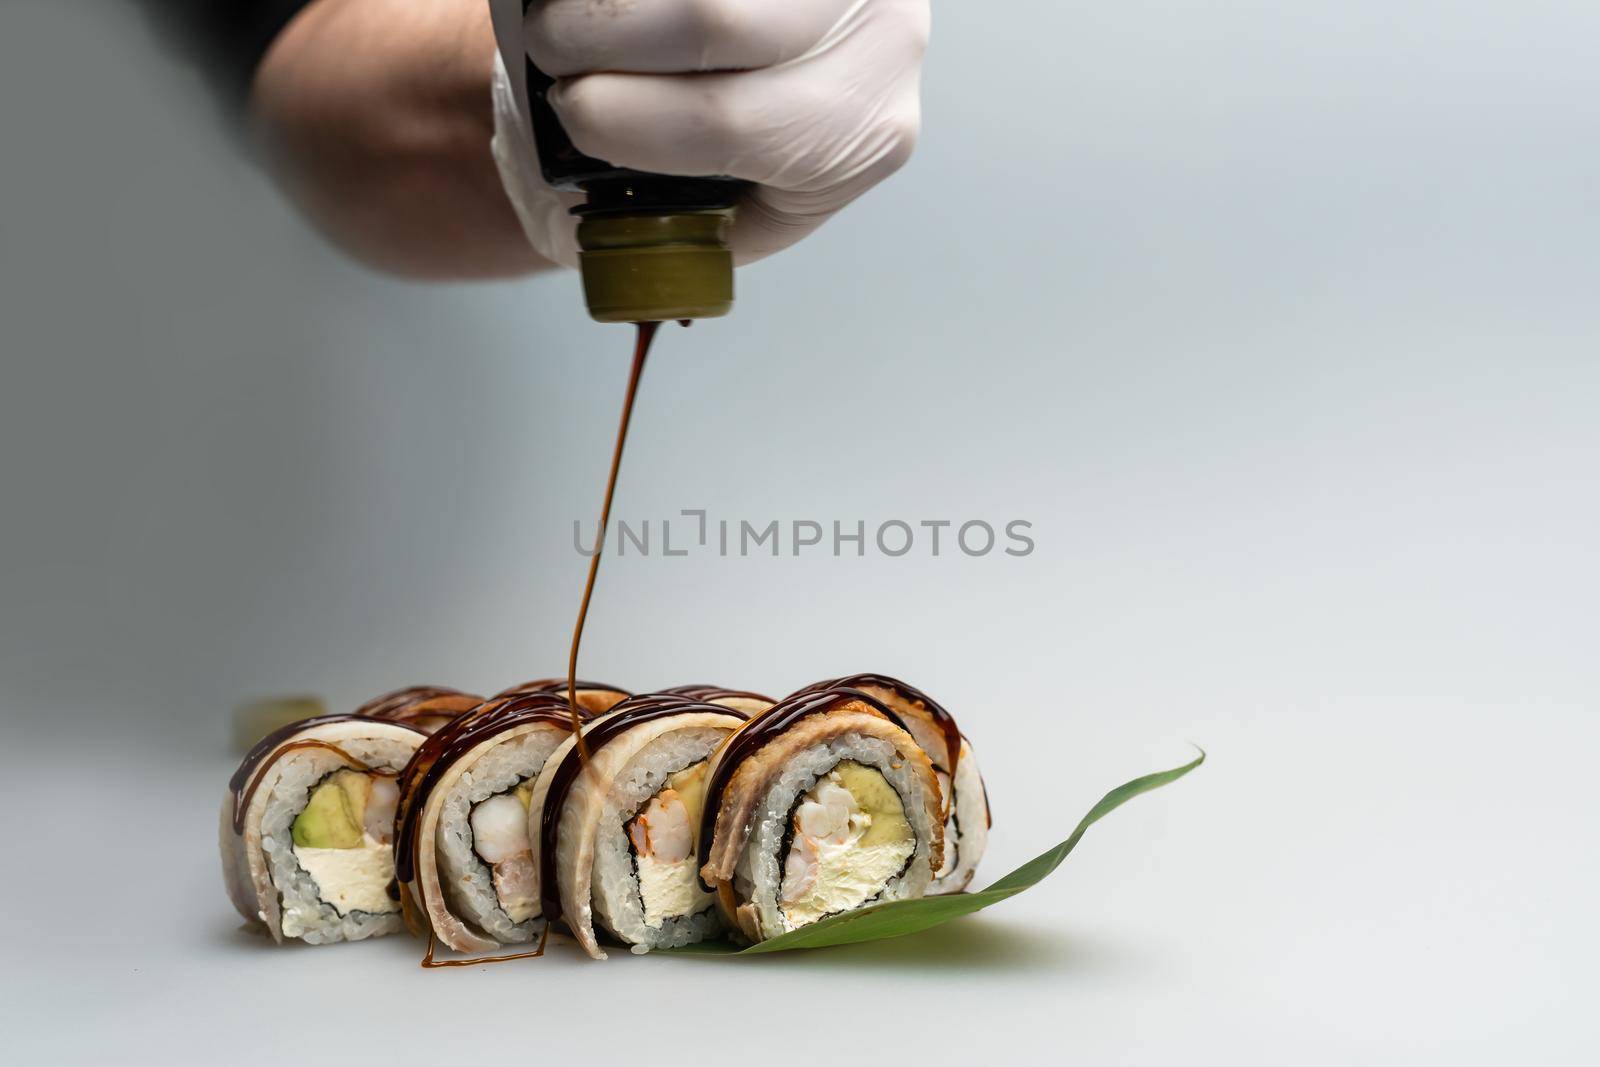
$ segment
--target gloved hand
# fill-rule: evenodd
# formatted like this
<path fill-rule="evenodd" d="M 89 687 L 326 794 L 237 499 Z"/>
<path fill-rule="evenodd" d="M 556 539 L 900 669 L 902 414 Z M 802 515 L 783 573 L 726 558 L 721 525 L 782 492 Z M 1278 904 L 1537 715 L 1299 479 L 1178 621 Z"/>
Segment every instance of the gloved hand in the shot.
<path fill-rule="evenodd" d="M 547 96 L 575 148 L 616 166 L 680 176 L 724 175 L 756 183 L 739 208 L 730 239 L 736 263 L 747 263 L 791 245 L 901 166 L 913 150 L 920 121 L 919 81 L 929 22 L 929 0 L 533 0 L 524 17 L 522 0 L 490 0 L 500 50 L 494 77 L 495 154 L 503 181 L 531 242 L 548 260 L 576 266 L 575 219 L 566 212 L 582 195 L 557 193 L 542 180 L 530 132 L 523 54 L 558 81 Z"/>

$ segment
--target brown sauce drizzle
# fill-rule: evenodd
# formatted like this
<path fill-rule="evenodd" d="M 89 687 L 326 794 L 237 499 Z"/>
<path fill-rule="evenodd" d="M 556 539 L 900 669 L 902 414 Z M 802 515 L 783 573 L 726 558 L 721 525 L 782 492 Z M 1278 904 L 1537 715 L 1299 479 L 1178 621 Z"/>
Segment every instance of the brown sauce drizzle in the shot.
<path fill-rule="evenodd" d="M 501 691 L 490 699 L 498 699 L 535 693 L 554 693 L 565 695 L 569 682 L 566 677 L 536 679 L 524 682 Z M 583 680 L 575 680 L 575 687 L 578 692 L 613 693 L 620 694 L 624 699 L 635 694 L 625 688 L 605 683 Z"/>
<path fill-rule="evenodd" d="M 404 722 L 428 718 L 451 718 L 476 706 L 482 698 L 450 687 L 432 686 L 413 686 L 391 692 L 370 700 L 355 710 L 354 715 Z"/>
<path fill-rule="evenodd" d="M 356 709 L 355 714 L 376 717 L 380 717 L 394 708 L 419 700 L 455 693 L 459 691 L 449 687 L 423 685 L 407 687 L 383 694 L 366 702 Z"/>
<path fill-rule="evenodd" d="M 560 815 L 587 762 L 579 756 L 575 745 L 564 757 L 553 774 L 540 816 L 540 880 L 541 910 L 546 922 L 558 920 L 562 913 L 556 866 L 556 850 Z M 732 708 L 696 701 L 673 693 L 657 693 L 636 696 L 618 705 L 612 712 L 589 725 L 585 731 L 591 755 L 636 726 L 659 719 L 690 713 L 711 713 L 745 719 L 744 713 Z"/>
<path fill-rule="evenodd" d="M 646 358 L 660 322 L 641 322 L 636 324 L 637 330 L 633 359 L 604 495 L 603 502 L 583 594 L 571 641 L 567 679 L 567 699 L 572 711 L 572 729 L 578 736 L 576 746 L 581 762 L 588 763 L 589 753 L 581 728 L 578 710 L 576 673 L 580 646 L 587 615 L 603 553 L 606 532 L 633 407 Z"/>
<path fill-rule="evenodd" d="M 844 687 L 822 688 L 813 687 L 792 695 L 752 718 L 724 742 L 707 783 L 698 840 L 697 859 L 698 867 L 703 868 L 710 858 L 718 813 L 727 790 L 739 765 L 783 732 L 804 718 L 830 711 L 843 704 L 854 701 L 862 702 L 904 730 L 905 724 L 902 718 L 875 698 L 861 691 Z M 710 890 L 702 875 L 700 885 Z"/>
<path fill-rule="evenodd" d="M 259 773 L 271 757 L 279 757 L 291 751 L 313 748 L 320 748 L 336 752 L 354 768 L 364 772 L 397 777 L 398 773 L 370 767 L 335 744 L 315 739 L 289 740 L 295 735 L 311 728 L 332 723 L 359 721 L 380 721 L 422 734 L 422 730 L 409 724 L 354 714 L 332 714 L 311 718 L 287 725 L 269 734 L 256 744 L 246 755 L 228 783 L 233 803 L 231 824 L 234 834 L 243 834 L 245 816 L 263 775 Z"/>
<path fill-rule="evenodd" d="M 707 703 L 730 698 L 740 698 L 758 700 L 771 704 L 777 702 L 769 696 L 751 691 L 730 689 L 708 684 L 688 684 L 660 690 L 661 693 L 686 697 L 690 699 Z"/>
<path fill-rule="evenodd" d="M 861 673 L 819 683 L 807 689 L 842 686 L 869 686 L 888 689 L 913 706 L 919 705 L 928 713 L 942 733 L 946 748 L 948 772 L 950 779 L 950 795 L 943 798 L 943 816 L 948 819 L 954 811 L 956 786 L 955 778 L 963 736 L 954 718 L 944 707 L 921 690 L 898 679 L 876 673 Z M 993 822 L 992 810 L 989 806 L 986 782 L 980 777 L 987 826 L 992 828 Z"/>
<path fill-rule="evenodd" d="M 431 734 L 445 727 L 458 718 L 480 706 L 483 699 L 471 693 L 431 698 L 411 705 L 390 717 L 392 721 L 402 722 L 416 726 Z"/>
<path fill-rule="evenodd" d="M 946 746 L 947 768 L 953 784 L 963 736 L 954 718 L 945 708 L 922 691 L 900 680 L 884 675 L 872 673 L 861 673 L 823 681 L 802 689 L 801 693 L 837 688 L 856 688 L 867 686 L 888 689 L 913 706 L 919 705 L 927 713 L 942 734 Z"/>
<path fill-rule="evenodd" d="M 400 798 L 396 818 L 396 880 L 406 884 L 414 879 L 421 817 L 429 796 L 449 767 L 481 743 L 514 727 L 540 721 L 568 731 L 574 716 L 582 723 L 588 714 L 581 709 L 573 710 L 562 696 L 544 691 L 486 702 L 424 741 L 399 777 Z"/>
<path fill-rule="evenodd" d="M 550 927 L 547 921 L 541 932 L 537 947 L 534 950 L 495 956 L 485 956 L 446 960 L 435 960 L 435 953 L 438 942 L 436 934 L 429 928 L 427 949 L 424 956 L 420 962 L 420 966 L 425 969 L 456 968 L 542 957 L 545 951 Z"/>

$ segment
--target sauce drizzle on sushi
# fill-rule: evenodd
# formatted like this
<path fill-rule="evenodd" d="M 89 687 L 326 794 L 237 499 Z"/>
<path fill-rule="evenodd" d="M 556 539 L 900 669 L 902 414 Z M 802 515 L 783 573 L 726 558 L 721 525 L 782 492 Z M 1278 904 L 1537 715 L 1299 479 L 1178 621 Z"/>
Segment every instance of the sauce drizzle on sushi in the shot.
<path fill-rule="evenodd" d="M 718 814 L 727 790 L 740 764 L 781 733 L 804 718 L 823 713 L 849 702 L 862 702 L 904 730 L 905 725 L 902 719 L 878 700 L 859 690 L 840 687 L 836 688 L 801 690 L 751 719 L 724 742 L 708 780 L 698 842 L 698 861 L 702 868 L 709 859 Z M 710 888 L 701 877 L 701 885 Z"/>
<path fill-rule="evenodd" d="M 707 702 L 731 698 L 758 700 L 770 704 L 777 703 L 770 696 L 752 691 L 729 689 L 714 685 L 698 684 L 690 684 L 663 689 L 660 693 L 683 696 L 696 701 Z"/>
<path fill-rule="evenodd" d="M 481 702 L 481 698 L 450 687 L 430 686 L 413 686 L 376 697 L 356 709 L 353 715 L 405 722 L 420 718 L 434 717 L 444 713 L 460 713 L 470 710 Z"/>
<path fill-rule="evenodd" d="M 565 755 L 553 774 L 540 817 L 540 879 L 541 909 L 545 919 L 551 921 L 562 917 L 556 866 L 556 851 L 559 820 L 569 794 L 587 764 L 577 753 L 576 746 Z M 745 719 L 744 713 L 732 708 L 696 701 L 676 694 L 660 693 L 633 697 L 587 728 L 585 736 L 591 755 L 636 726 L 659 719 L 689 713 L 711 713 Z"/>
<path fill-rule="evenodd" d="M 563 678 L 544 678 L 527 681 L 501 691 L 492 698 L 496 700 L 538 693 L 552 693 L 565 696 L 570 680 Z M 625 699 L 633 695 L 631 691 L 611 684 L 577 679 L 574 687 L 577 692 L 606 692 L 619 694 Z"/>
<path fill-rule="evenodd" d="M 549 922 L 545 922 L 536 948 L 530 951 L 491 956 L 483 956 L 446 960 L 439 960 L 434 957 L 438 941 L 430 926 L 428 937 L 428 945 L 424 956 L 420 962 L 420 966 L 425 969 L 464 967 L 542 957 L 545 951 L 550 927 Z"/>
<path fill-rule="evenodd" d="M 286 725 L 262 738 L 246 755 L 227 784 L 233 798 L 232 829 L 235 834 L 243 834 L 245 814 L 260 782 L 259 772 L 270 756 L 281 755 L 294 750 L 321 748 L 336 752 L 355 768 L 367 773 L 395 776 L 395 772 L 373 769 L 332 743 L 311 739 L 285 743 L 291 737 L 310 728 L 335 723 L 358 721 L 381 721 L 425 735 L 425 731 L 408 723 L 362 715 L 340 713 L 314 717 Z"/>
<path fill-rule="evenodd" d="M 396 877 L 399 882 L 413 881 L 421 817 L 429 796 L 447 769 L 476 746 L 505 731 L 534 722 L 543 722 L 568 731 L 574 716 L 580 723 L 587 718 L 587 711 L 571 708 L 564 697 L 548 692 L 534 692 L 508 698 L 488 701 L 431 737 L 421 745 L 399 778 L 400 798 L 396 820 Z"/>
<path fill-rule="evenodd" d="M 948 772 L 953 780 L 960 753 L 963 736 L 954 718 L 943 706 L 919 689 L 895 678 L 875 673 L 859 673 L 821 682 L 800 691 L 807 692 L 841 688 L 857 688 L 869 686 L 891 690 L 911 705 L 921 705 L 941 732 L 946 747 Z"/>

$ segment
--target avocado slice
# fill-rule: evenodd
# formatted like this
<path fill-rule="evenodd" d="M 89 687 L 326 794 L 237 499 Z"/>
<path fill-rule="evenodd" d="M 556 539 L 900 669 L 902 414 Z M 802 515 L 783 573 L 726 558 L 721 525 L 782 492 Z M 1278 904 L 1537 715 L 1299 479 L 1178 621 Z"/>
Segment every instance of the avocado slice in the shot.
<path fill-rule="evenodd" d="M 365 811 L 372 788 L 372 779 L 370 775 L 351 770 L 342 770 L 335 773 L 330 780 L 336 782 L 345 792 L 358 825 L 363 822 Z"/>
<path fill-rule="evenodd" d="M 707 762 L 701 761 L 670 776 L 667 786 L 677 793 L 679 801 L 684 807 L 692 826 L 699 823 L 705 800 Z"/>
<path fill-rule="evenodd" d="M 906 817 L 900 796 L 877 769 L 849 760 L 839 763 L 833 770 L 841 785 L 850 792 L 862 810 L 870 816 L 871 821 L 858 842 L 861 847 L 899 843 L 912 839 L 913 833 Z"/>
<path fill-rule="evenodd" d="M 320 782 L 312 791 L 306 807 L 294 820 L 291 831 L 295 846 L 315 848 L 352 848 L 361 844 L 364 838 L 363 815 L 371 784 L 368 776 L 352 771 L 339 771 Z"/>

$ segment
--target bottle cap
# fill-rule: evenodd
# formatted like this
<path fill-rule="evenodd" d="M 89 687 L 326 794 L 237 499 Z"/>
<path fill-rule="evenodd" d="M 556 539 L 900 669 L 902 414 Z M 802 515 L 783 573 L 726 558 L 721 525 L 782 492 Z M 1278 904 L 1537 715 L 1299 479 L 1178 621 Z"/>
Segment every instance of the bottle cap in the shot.
<path fill-rule="evenodd" d="M 581 272 L 587 306 L 592 317 L 599 322 L 640 322 L 709 318 L 727 315 L 733 304 L 733 264 L 728 238 L 732 209 L 691 212 L 587 215 L 581 218 L 577 230 Z"/>

